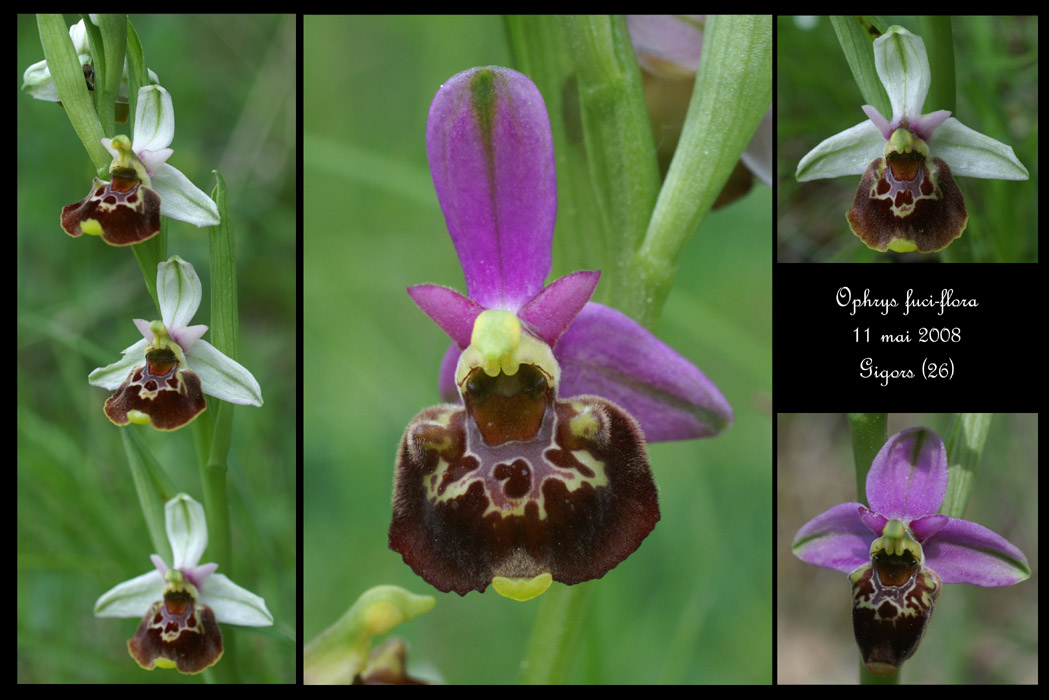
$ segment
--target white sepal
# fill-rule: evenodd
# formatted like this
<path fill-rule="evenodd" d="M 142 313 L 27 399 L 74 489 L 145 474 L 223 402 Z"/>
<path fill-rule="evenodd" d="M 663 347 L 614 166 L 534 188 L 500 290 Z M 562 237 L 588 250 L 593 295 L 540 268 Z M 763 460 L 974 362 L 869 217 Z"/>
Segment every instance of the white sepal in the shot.
<path fill-rule="evenodd" d="M 214 574 L 209 577 L 201 592 L 201 602 L 212 608 L 218 622 L 247 626 L 268 626 L 273 624 L 273 618 L 266 606 L 264 599 L 232 582 L 228 577 L 222 574 Z"/>
<path fill-rule="evenodd" d="M 154 570 L 119 584 L 99 597 L 94 606 L 94 615 L 98 617 L 126 617 L 141 618 L 153 603 L 162 599 L 163 595 L 164 579 L 158 570 Z"/>
<path fill-rule="evenodd" d="M 192 351 L 187 357 L 188 367 L 200 377 L 203 392 L 234 404 L 259 406 L 263 404 L 261 389 L 256 379 L 246 368 L 222 353 L 207 341 L 200 339 L 194 345 Z"/>
<path fill-rule="evenodd" d="M 932 154 L 946 161 L 955 175 L 973 177 L 1012 180 L 1027 180 L 1029 176 L 1028 170 L 1017 158 L 1012 147 L 974 130 L 952 117 L 938 127 L 930 147 Z"/>
<path fill-rule="evenodd" d="M 799 163 L 796 173 L 796 180 L 803 181 L 847 175 L 858 175 L 863 174 L 870 162 L 883 155 L 885 140 L 878 128 L 869 119 L 826 139 L 805 155 Z"/>

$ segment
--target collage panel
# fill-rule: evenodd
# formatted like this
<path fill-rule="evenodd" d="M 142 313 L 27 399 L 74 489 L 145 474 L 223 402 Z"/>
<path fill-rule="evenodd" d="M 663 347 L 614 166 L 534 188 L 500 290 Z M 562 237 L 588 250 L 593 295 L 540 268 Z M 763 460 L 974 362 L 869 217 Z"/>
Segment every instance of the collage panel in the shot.
<path fill-rule="evenodd" d="M 600 16 L 309 17 L 304 18 L 304 435 L 304 670 L 306 683 L 413 681 L 450 684 L 560 683 L 627 684 L 771 683 L 771 529 L 771 153 L 769 110 L 772 99 L 772 17 L 670 17 L 645 28 L 642 47 L 632 18 Z M 347 661 L 343 639 L 360 643 Z"/>
<path fill-rule="evenodd" d="M 297 18 L 293 15 L 21 14 L 16 17 L 18 79 L 15 190 L 16 366 L 16 682 L 21 684 L 212 683 L 294 684 L 299 664 L 298 493 L 298 234 Z"/>
<path fill-rule="evenodd" d="M 777 155 L 778 207 L 777 262 L 1028 262 L 1037 261 L 1038 200 L 1037 129 L 1038 122 L 1037 17 L 777 16 Z"/>
<path fill-rule="evenodd" d="M 777 414 L 777 532 L 776 537 L 777 683 L 787 684 L 921 683 L 950 684 L 1030 684 L 1038 681 L 1037 575 L 1038 523 L 1038 416 L 1034 414 L 806 414 Z"/>

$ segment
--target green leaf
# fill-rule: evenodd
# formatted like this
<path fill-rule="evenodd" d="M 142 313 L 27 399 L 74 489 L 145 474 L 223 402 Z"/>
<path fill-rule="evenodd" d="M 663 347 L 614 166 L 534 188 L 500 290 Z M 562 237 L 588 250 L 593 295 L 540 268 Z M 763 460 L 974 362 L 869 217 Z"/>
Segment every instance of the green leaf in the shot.
<path fill-rule="evenodd" d="M 127 24 L 126 15 L 118 14 L 101 14 L 96 16 L 99 24 L 96 28 L 88 16 L 84 15 L 85 24 L 89 40 L 91 44 L 96 78 L 94 94 L 96 110 L 100 118 L 105 134 L 112 136 L 115 132 L 115 105 L 123 75 Z"/>
<path fill-rule="evenodd" d="M 553 243 L 554 261 L 553 279 L 580 269 L 601 269 L 605 283 L 598 287 L 594 300 L 607 300 L 607 291 L 614 282 L 616 271 L 609 258 L 613 238 L 611 217 L 600 205 L 591 178 L 592 169 L 588 160 L 587 147 L 584 139 L 576 64 L 564 40 L 560 17 L 552 15 L 508 15 L 504 19 L 516 68 L 531 78 L 542 94 L 549 114 L 554 143 L 558 191 L 558 215 Z"/>
<path fill-rule="evenodd" d="M 135 426 L 120 428 L 121 435 L 135 487 L 155 552 L 161 555 L 168 562 L 172 561 L 170 547 L 167 537 L 164 514 L 164 505 L 175 493 L 174 484 L 164 471 Z"/>
<path fill-rule="evenodd" d="M 945 498 L 939 512 L 954 518 L 963 517 L 974 487 L 976 477 L 982 458 L 982 454 L 993 415 L 989 413 L 961 413 L 954 416 L 948 429 L 946 442 L 949 470 L 949 479 Z"/>
<path fill-rule="evenodd" d="M 45 58 L 63 106 L 74 129 L 99 173 L 104 177 L 108 177 L 108 169 L 113 158 L 100 142 L 105 135 L 85 82 L 83 70 L 69 35 L 69 30 L 62 15 L 40 14 L 37 18 Z"/>
<path fill-rule="evenodd" d="M 831 21 L 847 61 L 866 104 L 872 105 L 883 115 L 892 115 L 892 109 L 888 97 L 875 68 L 873 49 L 873 41 L 888 29 L 888 24 L 881 17 L 859 16 L 832 16 Z"/>
<path fill-rule="evenodd" d="M 127 19 L 126 52 L 128 67 L 128 86 L 129 114 L 128 127 L 130 133 L 134 134 L 134 122 L 136 115 L 138 92 L 140 88 L 151 83 L 149 78 L 142 45 L 130 19 Z"/>

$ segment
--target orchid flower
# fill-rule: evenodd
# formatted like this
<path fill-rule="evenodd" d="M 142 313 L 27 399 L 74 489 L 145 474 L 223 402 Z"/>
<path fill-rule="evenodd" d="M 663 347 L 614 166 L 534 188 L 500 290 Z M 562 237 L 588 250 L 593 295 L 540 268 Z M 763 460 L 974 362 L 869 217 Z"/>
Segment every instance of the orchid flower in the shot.
<path fill-rule="evenodd" d="M 173 555 L 172 567 L 168 567 L 159 554 L 150 555 L 155 570 L 121 583 L 105 593 L 95 602 L 94 613 L 96 617 L 141 617 L 142 621 L 128 644 L 129 654 L 143 669 L 174 668 L 185 674 L 196 674 L 217 663 L 224 650 L 218 622 L 247 626 L 270 626 L 274 621 L 262 598 L 232 582 L 226 575 L 214 573 L 219 565 L 215 563 L 197 565 L 208 543 L 207 525 L 203 507 L 187 494 L 179 494 L 165 504 L 166 531 Z"/>
<path fill-rule="evenodd" d="M 164 215 L 202 227 L 218 225 L 220 218 L 216 204 L 209 196 L 199 189 L 180 171 L 166 163 L 173 152 L 170 147 L 174 134 L 174 118 L 171 97 L 160 85 L 149 85 L 139 89 L 133 142 L 124 134 L 100 140 L 113 157 L 110 172 L 111 179 L 108 183 L 95 178 L 91 190 L 85 199 L 62 208 L 61 226 L 70 236 L 77 237 L 84 233 L 101 236 L 108 244 L 119 246 L 134 244 L 148 239 L 160 231 L 160 216 Z"/>
<path fill-rule="evenodd" d="M 204 325 L 188 325 L 198 308 L 202 297 L 202 286 L 193 266 L 174 255 L 169 260 L 158 265 L 157 291 L 162 320 L 150 322 L 140 319 L 133 319 L 143 339 L 123 350 L 123 358 L 114 364 L 91 371 L 88 383 L 117 392 L 105 402 L 104 412 L 115 425 L 124 426 L 130 423 L 149 424 L 160 430 L 174 430 L 188 423 L 206 409 L 205 393 L 235 404 L 261 406 L 263 402 L 259 384 L 248 370 L 200 338 L 208 327 Z"/>
<path fill-rule="evenodd" d="M 848 574 L 852 588 L 854 633 L 867 670 L 879 675 L 892 675 L 917 650 L 944 584 L 967 584 L 985 587 L 1013 586 L 1031 576 L 1025 555 L 1011 543 L 983 525 L 937 513 L 945 497 L 948 480 L 948 462 L 943 442 L 933 431 L 915 427 L 892 436 L 877 454 L 867 475 L 866 492 L 870 509 L 859 503 L 840 503 L 809 521 L 794 535 L 793 552 L 802 561 Z"/>
<path fill-rule="evenodd" d="M 962 234 L 968 219 L 964 199 L 952 175 L 1011 180 L 1027 180 L 1029 175 L 1011 147 L 965 126 L 947 110 L 921 114 L 932 78 L 923 39 L 896 25 L 873 42 L 876 70 L 893 106 L 890 120 L 868 104 L 861 107 L 869 119 L 823 141 L 800 160 L 795 176 L 799 181 L 863 174 L 854 203 L 847 216 L 851 230 L 870 248 L 878 250 L 934 252 L 942 249 Z"/>
<path fill-rule="evenodd" d="M 569 585 L 602 576 L 636 549 L 659 520 L 658 501 L 644 442 L 714 436 L 732 422 L 732 409 L 714 384 L 689 362 L 623 313 L 589 301 L 600 277 L 597 271 L 578 271 L 542 286 L 551 269 L 551 248 L 556 212 L 556 180 L 550 123 L 539 90 L 525 75 L 501 67 L 470 69 L 449 79 L 433 98 L 427 128 L 427 151 L 436 192 L 464 272 L 469 297 L 436 284 L 409 287 L 411 298 L 453 339 L 438 379 L 442 392 L 461 402 L 424 409 L 407 427 L 398 452 L 390 546 L 422 577 L 441 591 L 484 591 L 490 582 L 502 594 L 521 600 L 541 593 L 552 579 Z"/>

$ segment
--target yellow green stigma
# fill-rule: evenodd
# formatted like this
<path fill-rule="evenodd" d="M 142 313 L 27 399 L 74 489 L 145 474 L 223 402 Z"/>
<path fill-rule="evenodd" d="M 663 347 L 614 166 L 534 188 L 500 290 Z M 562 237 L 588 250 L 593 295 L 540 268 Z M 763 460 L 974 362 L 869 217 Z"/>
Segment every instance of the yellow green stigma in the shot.
<path fill-rule="evenodd" d="M 521 323 L 515 315 L 507 311 L 498 309 L 490 309 L 482 312 L 475 321 L 471 337 L 471 347 L 475 348 L 480 355 L 482 369 L 488 376 L 495 377 L 501 372 L 509 376 L 515 375 L 520 363 L 517 352 L 521 342 Z"/>
<path fill-rule="evenodd" d="M 120 134 L 114 136 L 110 141 L 110 146 L 118 152 L 118 156 L 113 160 L 113 165 L 123 167 L 130 167 L 130 160 L 134 158 L 131 141 L 126 135 Z"/>
<path fill-rule="evenodd" d="M 196 587 L 185 577 L 182 571 L 173 568 L 167 570 L 164 575 L 165 582 L 164 591 L 165 594 L 186 592 L 196 599 L 198 594 Z"/>
<path fill-rule="evenodd" d="M 110 174 L 127 179 L 136 179 L 142 182 L 147 187 L 152 184 L 145 167 L 132 150 L 132 142 L 126 135 L 118 134 L 110 140 L 109 147 L 117 152 L 109 168 Z"/>
<path fill-rule="evenodd" d="M 150 323 L 150 330 L 153 335 L 153 340 L 146 345 L 146 355 L 147 359 L 153 359 L 162 354 L 156 351 L 170 351 L 169 358 L 173 357 L 179 367 L 184 368 L 186 365 L 184 353 L 181 347 L 168 333 L 162 321 L 155 320 Z"/>
<path fill-rule="evenodd" d="M 870 553 L 872 557 L 879 551 L 883 551 L 888 554 L 900 556 L 909 551 L 913 556 L 916 562 L 921 562 L 923 558 L 923 553 L 921 545 L 909 535 L 906 528 L 900 520 L 890 520 L 886 525 L 883 531 L 882 537 L 876 539 L 872 542 Z"/>
<path fill-rule="evenodd" d="M 901 128 L 894 131 L 886 143 L 883 153 L 885 157 L 896 154 L 909 154 L 913 152 L 919 155 L 923 158 L 927 158 L 929 154 L 928 147 L 925 142 L 910 131 L 906 129 Z"/>

